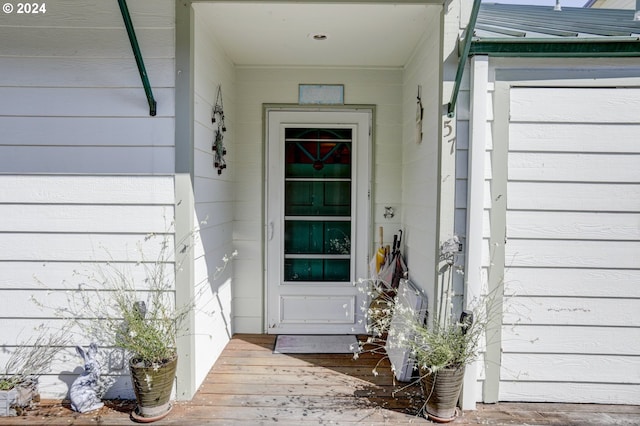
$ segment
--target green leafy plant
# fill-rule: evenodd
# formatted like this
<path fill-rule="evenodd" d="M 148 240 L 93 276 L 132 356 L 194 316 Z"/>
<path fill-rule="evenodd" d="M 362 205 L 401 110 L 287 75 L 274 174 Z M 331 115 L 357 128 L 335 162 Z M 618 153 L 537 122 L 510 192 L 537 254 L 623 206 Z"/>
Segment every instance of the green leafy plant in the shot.
<path fill-rule="evenodd" d="M 418 368 L 426 374 L 434 373 L 444 368 L 459 368 L 467 365 L 478 357 L 479 350 L 485 327 L 483 322 L 477 321 L 470 322 L 456 321 L 443 325 L 437 324 L 429 325 L 412 323 L 408 325 L 414 329 L 413 338 L 406 342 L 409 348 Z"/>

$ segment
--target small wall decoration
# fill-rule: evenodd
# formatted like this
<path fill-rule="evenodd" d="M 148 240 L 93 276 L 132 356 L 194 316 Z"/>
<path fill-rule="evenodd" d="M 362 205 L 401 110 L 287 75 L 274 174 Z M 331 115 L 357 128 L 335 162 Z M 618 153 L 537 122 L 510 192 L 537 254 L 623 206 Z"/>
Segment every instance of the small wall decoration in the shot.
<path fill-rule="evenodd" d="M 344 104 L 344 85 L 340 84 L 299 84 L 299 104 L 303 105 L 305 104 L 336 105 L 340 105 Z"/>
<path fill-rule="evenodd" d="M 222 175 L 222 170 L 226 168 L 225 155 L 227 153 L 223 143 L 223 139 L 226 128 L 224 121 L 224 114 L 222 97 L 221 86 L 220 84 L 217 89 L 216 101 L 212 111 L 212 123 L 217 125 L 214 131 L 214 139 L 212 145 L 212 149 L 214 153 L 214 167 L 218 170 L 218 175 Z"/>

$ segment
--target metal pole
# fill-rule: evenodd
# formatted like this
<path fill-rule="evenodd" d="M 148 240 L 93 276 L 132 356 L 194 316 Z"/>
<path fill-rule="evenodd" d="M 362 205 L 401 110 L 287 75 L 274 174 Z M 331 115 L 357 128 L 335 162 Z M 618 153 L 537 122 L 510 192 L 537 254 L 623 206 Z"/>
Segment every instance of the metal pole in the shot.
<path fill-rule="evenodd" d="M 151 117 L 156 115 L 157 103 L 154 98 L 145 67 L 141 52 L 139 46 L 126 2 L 126 0 L 118 0 L 118 2 L 134 55 L 149 105 Z"/>
<path fill-rule="evenodd" d="M 469 22 L 465 30 L 463 50 L 459 61 L 455 79 L 453 91 L 450 103 L 448 105 L 447 112 L 447 116 L 451 118 L 453 117 L 463 74 L 466 62 L 470 49 L 476 22 L 480 6 L 481 0 L 474 0 L 474 1 Z"/>

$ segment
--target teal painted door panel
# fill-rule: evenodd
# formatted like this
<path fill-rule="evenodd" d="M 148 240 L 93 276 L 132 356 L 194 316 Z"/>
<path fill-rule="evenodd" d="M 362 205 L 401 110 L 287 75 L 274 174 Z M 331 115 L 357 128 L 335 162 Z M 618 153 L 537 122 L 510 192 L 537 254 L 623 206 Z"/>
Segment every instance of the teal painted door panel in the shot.
<path fill-rule="evenodd" d="M 351 245 L 352 225 L 351 221 L 352 201 L 352 154 L 351 129 L 301 128 L 290 128 L 285 130 L 285 182 L 284 277 L 286 282 L 342 282 L 351 280 Z"/>

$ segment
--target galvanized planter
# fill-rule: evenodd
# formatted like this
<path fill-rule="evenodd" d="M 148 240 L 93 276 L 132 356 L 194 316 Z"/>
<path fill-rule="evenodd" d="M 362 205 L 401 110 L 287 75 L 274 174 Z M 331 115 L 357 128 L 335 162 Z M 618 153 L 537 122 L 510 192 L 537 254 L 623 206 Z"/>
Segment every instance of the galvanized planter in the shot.
<path fill-rule="evenodd" d="M 168 414 L 171 409 L 170 398 L 173 387 L 177 365 L 177 356 L 175 358 L 157 367 L 147 367 L 137 360 L 133 359 L 130 362 L 130 369 L 134 391 L 136 396 L 137 406 L 136 410 L 132 414 L 133 419 L 140 422 L 150 422 L 162 419 Z"/>
<path fill-rule="evenodd" d="M 0 416 L 15 416 L 19 415 L 34 402 L 39 401 L 39 396 L 37 390 L 37 382 L 31 381 L 19 385 L 10 390 L 4 391 L 0 391 Z"/>
<path fill-rule="evenodd" d="M 445 368 L 440 370 L 433 374 L 429 374 L 422 377 L 421 382 L 424 395 L 426 399 L 425 409 L 427 417 L 433 421 L 445 423 L 454 420 L 457 415 L 457 404 L 462 387 L 465 368 L 462 367 L 458 368 Z"/>

